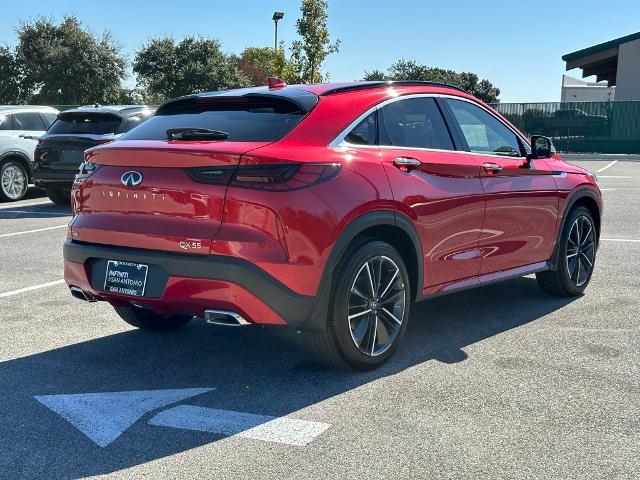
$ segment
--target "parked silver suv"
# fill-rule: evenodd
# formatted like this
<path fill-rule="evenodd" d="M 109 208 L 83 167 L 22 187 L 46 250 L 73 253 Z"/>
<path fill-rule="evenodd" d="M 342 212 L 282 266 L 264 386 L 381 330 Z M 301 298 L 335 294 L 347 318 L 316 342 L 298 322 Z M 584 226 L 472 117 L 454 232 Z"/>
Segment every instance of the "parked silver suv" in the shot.
<path fill-rule="evenodd" d="M 0 106 L 0 201 L 15 201 L 23 198 L 32 179 L 34 152 L 38 138 L 43 135 L 56 118 L 59 112 L 55 108 L 40 106 Z"/>

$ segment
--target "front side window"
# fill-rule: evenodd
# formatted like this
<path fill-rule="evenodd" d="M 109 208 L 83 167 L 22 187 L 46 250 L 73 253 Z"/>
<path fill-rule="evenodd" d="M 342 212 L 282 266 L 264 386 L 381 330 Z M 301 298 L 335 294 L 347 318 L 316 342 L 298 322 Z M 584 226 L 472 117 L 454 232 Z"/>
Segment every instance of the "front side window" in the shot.
<path fill-rule="evenodd" d="M 37 113 L 18 113 L 14 115 L 14 130 L 33 131 L 42 131 L 46 130 L 46 129 L 40 117 Z"/>
<path fill-rule="evenodd" d="M 515 134 L 499 120 L 481 108 L 466 101 L 451 99 L 447 99 L 471 152 L 476 153 L 491 154 L 515 157 L 522 157 L 520 144 Z"/>
<path fill-rule="evenodd" d="M 399 100 L 385 105 L 379 111 L 380 137 L 380 145 L 448 150 L 455 150 L 454 145 L 441 113 L 433 98 L 424 97 Z"/>

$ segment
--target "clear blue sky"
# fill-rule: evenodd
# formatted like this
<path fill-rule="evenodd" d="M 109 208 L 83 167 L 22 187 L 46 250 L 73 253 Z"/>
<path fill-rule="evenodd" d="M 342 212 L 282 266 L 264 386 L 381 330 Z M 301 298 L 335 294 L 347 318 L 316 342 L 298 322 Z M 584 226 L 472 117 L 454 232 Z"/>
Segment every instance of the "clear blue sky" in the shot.
<path fill-rule="evenodd" d="M 501 89 L 501 102 L 558 101 L 564 65 L 561 55 L 640 30 L 640 1 L 546 0 L 526 2 L 515 0 L 456 1 L 400 0 L 329 0 L 329 26 L 332 37 L 342 40 L 340 53 L 329 58 L 323 68 L 334 81 L 361 79 L 364 71 L 376 68 L 384 69 L 398 58 L 414 59 L 423 64 L 462 71 L 471 71 L 491 81 Z M 299 0 L 238 0 L 234 1 L 158 0 L 114 0 L 104 1 L 68 0 L 19 0 L 0 2 L 0 43 L 15 45 L 15 29 L 19 22 L 42 15 L 60 20 L 65 14 L 74 14 L 95 33 L 108 29 L 122 45 L 130 58 L 147 39 L 168 33 L 178 39 L 188 34 L 218 37 L 226 52 L 240 52 L 245 46 L 269 46 L 273 44 L 272 13 L 276 10 L 286 12 L 279 25 L 279 37 L 288 45 L 296 38 L 295 21 L 299 14 Z M 580 77 L 580 70 L 568 73 Z"/>

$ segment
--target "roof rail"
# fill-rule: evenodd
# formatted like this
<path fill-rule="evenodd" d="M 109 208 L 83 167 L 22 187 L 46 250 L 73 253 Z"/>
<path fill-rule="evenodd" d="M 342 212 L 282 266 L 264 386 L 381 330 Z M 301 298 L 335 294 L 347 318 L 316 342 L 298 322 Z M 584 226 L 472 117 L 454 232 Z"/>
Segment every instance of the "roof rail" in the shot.
<path fill-rule="evenodd" d="M 334 94 L 382 87 L 403 86 L 431 86 L 451 88 L 468 94 L 464 89 L 453 85 L 439 82 L 425 81 L 416 81 L 410 80 L 408 81 L 377 81 L 361 82 L 346 86 L 338 87 L 327 90 L 320 95 L 325 96 Z"/>

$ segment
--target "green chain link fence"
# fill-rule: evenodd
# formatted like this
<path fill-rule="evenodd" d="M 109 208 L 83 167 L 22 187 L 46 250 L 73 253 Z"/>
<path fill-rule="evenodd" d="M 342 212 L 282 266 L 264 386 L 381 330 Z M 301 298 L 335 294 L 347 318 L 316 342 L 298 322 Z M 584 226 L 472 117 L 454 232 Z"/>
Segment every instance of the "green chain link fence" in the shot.
<path fill-rule="evenodd" d="M 568 152 L 603 153 L 640 153 L 640 101 L 616 101 L 612 102 L 572 102 L 524 103 L 505 103 L 491 104 L 494 108 L 527 135 L 543 135 L 551 137 L 558 150 Z"/>

